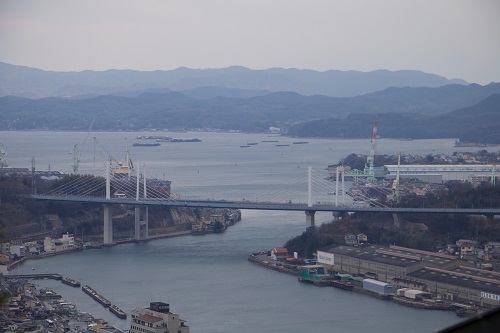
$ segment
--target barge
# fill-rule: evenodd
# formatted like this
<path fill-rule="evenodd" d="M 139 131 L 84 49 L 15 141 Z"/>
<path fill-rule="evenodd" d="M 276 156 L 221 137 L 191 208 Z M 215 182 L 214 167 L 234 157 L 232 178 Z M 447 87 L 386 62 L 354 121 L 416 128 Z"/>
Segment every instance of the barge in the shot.
<path fill-rule="evenodd" d="M 68 277 L 61 280 L 62 283 L 73 287 L 79 287 L 81 286 L 80 282 L 71 278 Z"/>
<path fill-rule="evenodd" d="M 131 146 L 138 147 L 153 147 L 160 146 L 160 143 L 133 143 L 133 145 Z"/>
<path fill-rule="evenodd" d="M 116 315 L 118 318 L 123 319 L 127 319 L 127 314 L 117 306 L 113 304 L 109 307 L 109 311 Z"/>
<path fill-rule="evenodd" d="M 99 303 L 105 307 L 107 307 L 111 306 L 111 302 L 101 295 L 96 291 L 89 286 L 87 285 L 86 285 L 82 287 L 82 289 L 83 291 L 90 296 Z"/>
<path fill-rule="evenodd" d="M 297 273 L 299 282 L 309 283 L 318 286 L 329 286 L 334 287 L 339 289 L 351 291 L 354 287 L 352 284 L 338 280 L 328 274 L 326 274 L 323 265 L 310 265 L 308 266 L 302 266 L 301 270 Z"/>

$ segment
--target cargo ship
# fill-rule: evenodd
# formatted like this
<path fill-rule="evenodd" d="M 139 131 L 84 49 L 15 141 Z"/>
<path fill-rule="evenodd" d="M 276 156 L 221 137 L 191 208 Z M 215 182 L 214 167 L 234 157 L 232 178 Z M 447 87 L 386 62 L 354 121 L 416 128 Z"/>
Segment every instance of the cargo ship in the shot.
<path fill-rule="evenodd" d="M 112 171 L 113 178 L 110 181 L 114 193 L 120 193 L 120 197 L 135 197 L 136 193 L 135 191 L 137 180 L 135 173 L 134 175 L 135 168 L 132 159 L 129 157 L 128 148 L 126 154 L 126 158 L 115 165 Z M 163 180 L 156 178 L 147 178 L 146 181 L 147 191 L 155 196 L 170 197 L 171 191 L 171 181 L 167 180 Z"/>

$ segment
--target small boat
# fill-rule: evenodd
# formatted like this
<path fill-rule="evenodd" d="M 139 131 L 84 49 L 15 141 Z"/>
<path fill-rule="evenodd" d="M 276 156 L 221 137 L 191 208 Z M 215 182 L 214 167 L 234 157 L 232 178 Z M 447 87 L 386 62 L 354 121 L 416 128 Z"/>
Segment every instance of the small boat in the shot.
<path fill-rule="evenodd" d="M 282 147 L 289 146 L 289 144 L 278 144 L 274 146 L 278 147 Z"/>
<path fill-rule="evenodd" d="M 251 146 L 248 145 L 241 145 L 240 148 L 247 148 Z"/>
<path fill-rule="evenodd" d="M 297 142 L 293 142 L 293 144 L 307 144 L 310 142 L 306 141 L 295 141 Z"/>
<path fill-rule="evenodd" d="M 329 195 L 335 195 L 336 193 L 336 191 L 331 191 L 326 193 Z"/>
<path fill-rule="evenodd" d="M 279 140 L 264 140 L 261 142 L 279 142 Z"/>
<path fill-rule="evenodd" d="M 246 144 L 248 145 L 256 145 L 259 143 L 253 142 L 249 143 Z"/>

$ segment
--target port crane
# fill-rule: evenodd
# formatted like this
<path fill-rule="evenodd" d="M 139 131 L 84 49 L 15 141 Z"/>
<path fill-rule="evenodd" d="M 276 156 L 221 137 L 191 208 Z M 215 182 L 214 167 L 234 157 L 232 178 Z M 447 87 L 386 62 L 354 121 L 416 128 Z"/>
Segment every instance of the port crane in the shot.
<path fill-rule="evenodd" d="M 94 117 L 91 123 L 87 132 L 87 135 L 83 144 L 83 145 L 80 150 L 79 148 L 79 144 L 78 143 L 73 146 L 72 154 L 73 156 L 73 160 L 72 167 L 73 173 L 78 173 L 79 165 L 82 157 L 89 138 L 90 134 L 91 131 L 95 121 Z"/>

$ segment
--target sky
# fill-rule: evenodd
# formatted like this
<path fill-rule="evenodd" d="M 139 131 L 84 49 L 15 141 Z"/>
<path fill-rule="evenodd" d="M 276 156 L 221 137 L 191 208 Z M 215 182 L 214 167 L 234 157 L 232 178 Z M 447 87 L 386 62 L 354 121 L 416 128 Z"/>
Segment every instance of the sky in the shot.
<path fill-rule="evenodd" d="M 396 70 L 418 70 L 443 76 L 449 79 L 458 78 L 483 85 L 492 82 L 500 82 L 500 1 L 495 0 L 276 0 L 45 0 L 0 0 L 0 62 L 54 71 L 69 71 L 122 69 L 145 70 L 168 70 L 180 67 L 199 68 L 221 68 L 238 65 L 254 69 L 265 69 L 275 67 L 319 70 L 368 71 L 381 69 Z"/>

